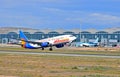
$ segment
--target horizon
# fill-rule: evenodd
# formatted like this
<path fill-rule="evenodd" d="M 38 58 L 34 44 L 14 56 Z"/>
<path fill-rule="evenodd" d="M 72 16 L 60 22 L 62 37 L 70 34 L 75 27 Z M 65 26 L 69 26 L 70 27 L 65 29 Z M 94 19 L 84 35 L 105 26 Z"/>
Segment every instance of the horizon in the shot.
<path fill-rule="evenodd" d="M 37 28 L 27 27 L 23 27 L 19 26 L 21 27 L 11 26 L 0 26 L 0 28 L 18 28 L 22 29 L 20 28 L 29 29 L 44 30 L 84 30 L 82 31 L 88 30 L 92 30 L 90 29 L 95 30 L 96 30 L 100 31 L 108 29 L 120 29 L 120 27 L 111 27 L 99 29 L 93 28 L 83 28 L 85 29 L 81 28 L 82 29 L 78 28 L 69 28 L 71 29 L 67 28 L 68 29 L 62 28 Z"/>
<path fill-rule="evenodd" d="M 20 1 L 10 0 L 0 0 L 0 13 L 1 11 L 0 18 L 0 27 L 21 27 L 37 29 L 65 29 L 69 30 L 74 29 L 80 29 L 84 30 L 89 29 L 95 29 L 100 30 L 110 28 L 116 28 L 120 26 L 120 9 L 119 11 L 120 4 L 119 6 L 120 1 L 118 0 L 105 0 L 107 1 L 101 0 L 97 0 L 99 1 L 94 0 L 90 1 L 91 0 L 62 0 L 58 1 L 54 0 L 24 0 Z"/>
<path fill-rule="evenodd" d="M 80 29 L 76 28 L 68 29 L 64 29 L 60 28 L 56 29 L 51 29 L 47 28 L 43 29 L 36 28 L 38 29 L 33 28 L 21 27 L 0 27 L 0 28 L 7 29 L 15 29 L 13 28 L 22 29 L 26 29 L 39 30 L 79 30 L 83 31 L 92 30 L 102 31 L 110 29 L 108 30 L 120 30 L 120 27 L 109 28 L 99 29 L 92 28 L 86 29 Z"/>

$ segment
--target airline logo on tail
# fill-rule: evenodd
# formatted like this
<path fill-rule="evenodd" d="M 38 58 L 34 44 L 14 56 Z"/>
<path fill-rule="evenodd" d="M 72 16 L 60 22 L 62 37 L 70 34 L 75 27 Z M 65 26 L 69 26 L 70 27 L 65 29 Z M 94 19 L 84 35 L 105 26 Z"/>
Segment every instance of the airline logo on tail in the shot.
<path fill-rule="evenodd" d="M 25 48 L 26 43 L 22 38 L 21 42 L 21 46 Z"/>

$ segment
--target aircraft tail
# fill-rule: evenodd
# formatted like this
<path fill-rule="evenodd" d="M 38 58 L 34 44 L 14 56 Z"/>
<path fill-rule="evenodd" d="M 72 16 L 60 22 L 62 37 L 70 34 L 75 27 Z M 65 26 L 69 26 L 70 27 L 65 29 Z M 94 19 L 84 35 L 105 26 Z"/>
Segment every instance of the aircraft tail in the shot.
<path fill-rule="evenodd" d="M 19 31 L 20 37 L 21 40 L 28 41 L 27 37 L 25 35 L 22 31 Z"/>
<path fill-rule="evenodd" d="M 19 31 L 21 43 L 21 46 L 24 48 L 34 49 L 36 48 L 32 46 L 28 43 L 28 39 L 22 31 Z"/>
<path fill-rule="evenodd" d="M 97 38 L 94 43 L 98 43 L 99 39 L 100 38 Z"/>
<path fill-rule="evenodd" d="M 28 41 L 27 37 L 25 35 L 22 31 L 19 31 L 20 38 L 21 42 L 21 47 L 26 48 L 26 46 L 27 42 L 25 41 Z"/>

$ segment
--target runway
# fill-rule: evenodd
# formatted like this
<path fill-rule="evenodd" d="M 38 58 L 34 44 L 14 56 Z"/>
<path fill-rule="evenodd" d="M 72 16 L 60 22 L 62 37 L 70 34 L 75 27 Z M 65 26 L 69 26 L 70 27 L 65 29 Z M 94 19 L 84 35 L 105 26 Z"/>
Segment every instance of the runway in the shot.
<path fill-rule="evenodd" d="M 0 51 L 1 55 L 2 53 L 5 54 L 15 54 L 19 55 L 19 54 L 32 55 L 44 55 L 57 56 L 65 56 L 78 57 L 94 57 L 107 58 L 120 58 L 120 56 L 112 56 L 106 55 L 108 56 L 104 55 L 93 55 L 89 54 L 91 55 L 78 54 L 69 54 L 61 53 L 47 52 L 24 52 L 20 51 L 22 52 L 18 51 L 12 51 L 14 52 L 10 51 Z"/>

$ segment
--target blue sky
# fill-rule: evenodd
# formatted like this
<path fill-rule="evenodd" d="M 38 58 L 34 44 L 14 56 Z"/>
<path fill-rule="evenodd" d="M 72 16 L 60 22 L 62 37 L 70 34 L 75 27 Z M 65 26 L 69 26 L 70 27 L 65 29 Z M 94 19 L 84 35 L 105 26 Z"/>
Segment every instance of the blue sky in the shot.
<path fill-rule="evenodd" d="M 38 29 L 73 29 L 80 28 L 80 24 L 82 28 L 83 29 L 92 29 L 90 28 L 98 29 L 102 29 L 116 27 L 120 27 L 120 0 L 0 0 L 0 27 L 22 27 Z"/>

